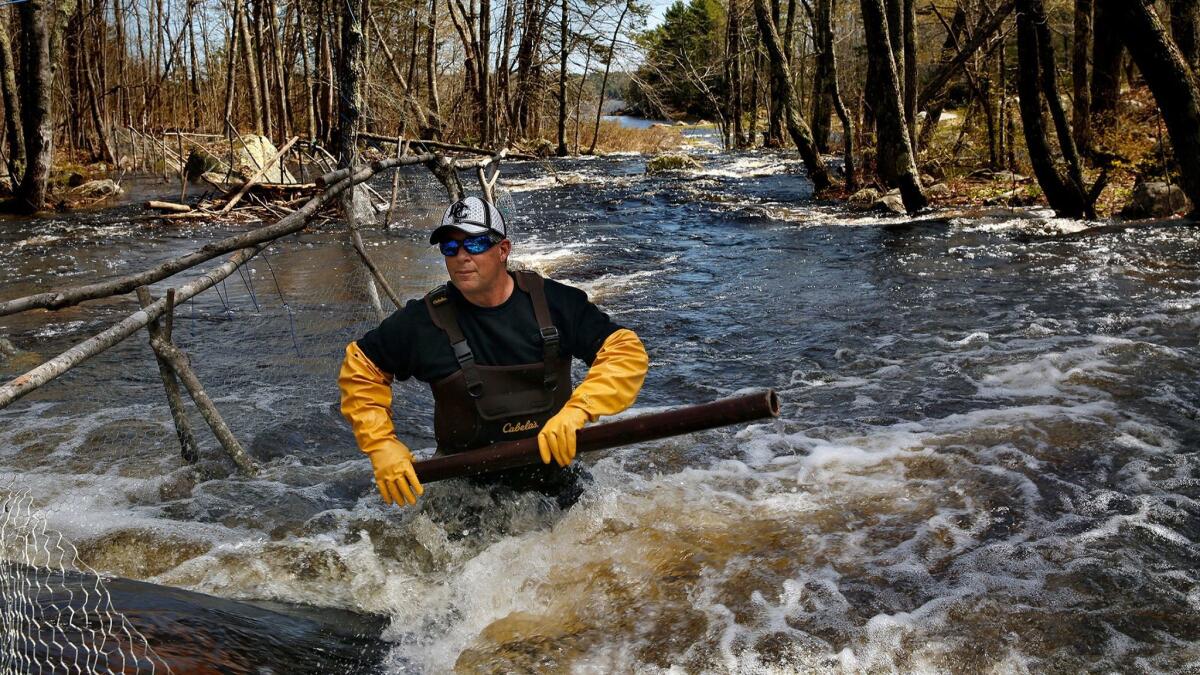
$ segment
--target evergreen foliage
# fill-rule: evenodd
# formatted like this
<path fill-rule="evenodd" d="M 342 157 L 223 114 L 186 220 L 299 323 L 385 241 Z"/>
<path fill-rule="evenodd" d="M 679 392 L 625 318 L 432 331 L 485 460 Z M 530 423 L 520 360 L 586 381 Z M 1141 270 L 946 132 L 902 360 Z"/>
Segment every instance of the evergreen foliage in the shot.
<path fill-rule="evenodd" d="M 715 103 L 723 94 L 721 51 L 716 47 L 722 43 L 722 32 L 725 20 L 725 8 L 716 0 L 677 0 L 667 10 L 659 27 L 638 34 L 635 39 L 646 58 L 626 90 L 625 98 L 632 113 L 647 117 L 669 117 L 680 114 L 694 117 L 709 118 L 715 116 Z"/>

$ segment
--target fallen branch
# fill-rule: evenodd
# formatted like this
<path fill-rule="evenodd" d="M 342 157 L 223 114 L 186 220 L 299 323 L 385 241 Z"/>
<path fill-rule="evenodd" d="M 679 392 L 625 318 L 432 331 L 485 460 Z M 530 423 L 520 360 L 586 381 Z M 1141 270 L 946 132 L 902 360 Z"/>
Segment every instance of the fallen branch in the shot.
<path fill-rule="evenodd" d="M 83 362 L 111 347 L 148 325 L 150 321 L 164 314 L 167 308 L 167 300 L 163 298 L 134 313 L 102 332 L 82 342 L 0 387 L 0 409 L 7 407 L 11 403 Z M 175 302 L 180 303 L 215 285 L 229 276 L 239 267 L 268 245 L 264 243 L 257 246 L 240 250 L 225 263 L 209 271 L 196 280 L 177 289 Z"/>
<path fill-rule="evenodd" d="M 434 160 L 437 156 L 431 153 L 384 160 L 387 166 L 376 169 L 371 166 L 360 167 L 345 186 L 335 180 L 320 194 L 314 196 L 295 212 L 270 225 L 210 243 L 191 253 L 165 262 L 151 269 L 110 280 L 22 297 L 0 303 L 0 317 L 36 308 L 57 309 L 76 305 L 84 301 L 132 292 L 139 286 L 148 285 L 223 254 L 273 240 L 299 231 L 306 226 L 308 218 L 343 190 L 385 169 L 405 164 L 416 164 Z"/>
<path fill-rule="evenodd" d="M 192 207 L 184 204 L 151 200 L 145 203 L 146 208 L 164 211 L 168 211 L 178 213 L 187 213 L 193 211 Z"/>
<path fill-rule="evenodd" d="M 430 148 L 481 155 L 490 157 L 496 154 L 496 151 L 482 148 L 421 139 L 407 139 L 365 132 L 359 132 L 358 137 L 362 139 L 391 143 L 406 141 L 414 146 L 421 145 Z M 535 160 L 540 159 L 533 155 L 518 153 L 508 153 L 507 158 L 518 160 Z"/>

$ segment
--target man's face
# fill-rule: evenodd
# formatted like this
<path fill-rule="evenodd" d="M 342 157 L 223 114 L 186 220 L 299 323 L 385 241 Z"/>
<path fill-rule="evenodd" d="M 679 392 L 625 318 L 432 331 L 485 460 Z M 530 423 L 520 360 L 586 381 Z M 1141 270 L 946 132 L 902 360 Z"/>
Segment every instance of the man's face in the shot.
<path fill-rule="evenodd" d="M 462 246 L 454 257 L 445 257 L 446 268 L 453 283 L 461 291 L 468 294 L 484 292 L 500 284 L 507 273 L 506 263 L 511 247 L 510 241 L 505 239 L 480 254 L 472 255 Z M 462 231 L 451 231 L 446 238 L 461 241 L 468 237 Z"/>

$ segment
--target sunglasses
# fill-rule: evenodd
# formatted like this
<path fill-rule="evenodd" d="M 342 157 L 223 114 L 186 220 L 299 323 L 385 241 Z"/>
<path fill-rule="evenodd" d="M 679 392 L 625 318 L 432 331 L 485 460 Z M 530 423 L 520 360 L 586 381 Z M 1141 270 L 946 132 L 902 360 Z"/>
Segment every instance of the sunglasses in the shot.
<path fill-rule="evenodd" d="M 496 244 L 491 235 L 486 233 L 465 238 L 461 241 L 452 239 L 442 241 L 438 245 L 441 252 L 444 256 L 449 258 L 456 256 L 461 248 L 466 250 L 470 255 L 478 255 L 487 251 Z"/>

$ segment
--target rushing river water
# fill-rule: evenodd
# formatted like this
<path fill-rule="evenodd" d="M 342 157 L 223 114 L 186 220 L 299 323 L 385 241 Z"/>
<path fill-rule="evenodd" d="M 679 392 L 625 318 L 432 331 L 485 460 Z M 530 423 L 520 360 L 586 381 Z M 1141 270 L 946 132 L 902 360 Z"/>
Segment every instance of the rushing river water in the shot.
<path fill-rule="evenodd" d="M 258 480 L 232 477 L 196 417 L 206 459 L 197 471 L 180 461 L 151 353 L 139 336 L 0 413 L 0 472 L 30 488 L 50 523 L 78 544 L 82 559 L 105 572 L 239 600 L 285 603 L 381 617 L 379 672 L 581 672 L 1180 671 L 1200 667 L 1200 344 L 1200 231 L 1186 228 L 1135 230 L 1072 241 L 1027 241 L 1017 235 L 1068 226 L 1030 212 L 883 222 L 812 203 L 801 165 L 789 156 L 705 157 L 703 170 L 648 177 L 635 156 L 506 166 L 516 261 L 579 287 L 645 341 L 652 363 L 638 409 L 705 401 L 752 387 L 775 387 L 783 399 L 782 419 L 580 457 L 595 480 L 568 513 L 535 496 L 494 495 L 458 482 L 431 484 L 417 509 L 386 509 L 337 409 L 336 373 L 342 348 L 374 323 L 353 252 L 331 224 L 277 245 L 245 274 L 179 308 L 174 331 L 235 431 L 266 469 Z M 133 270 L 223 233 L 203 224 L 129 224 L 112 211 L 51 222 L 2 224 L 0 275 L 5 297 Z M 404 209 L 404 226 L 368 238 L 400 293 L 414 298 L 441 280 L 441 260 L 423 241 L 438 204 L 428 180 L 414 173 L 406 192 L 425 207 Z M 126 298 L 48 314 L 0 318 L 0 329 L 20 351 L 1 364 L 7 377 L 97 331 L 134 307 Z M 431 451 L 430 398 L 423 385 L 397 386 L 398 435 L 422 453 Z M 189 633 L 150 635 L 184 653 L 195 633 L 218 632 L 212 617 L 189 622 Z M 295 670 L 303 653 L 263 652 L 258 663 L 274 673 Z"/>

